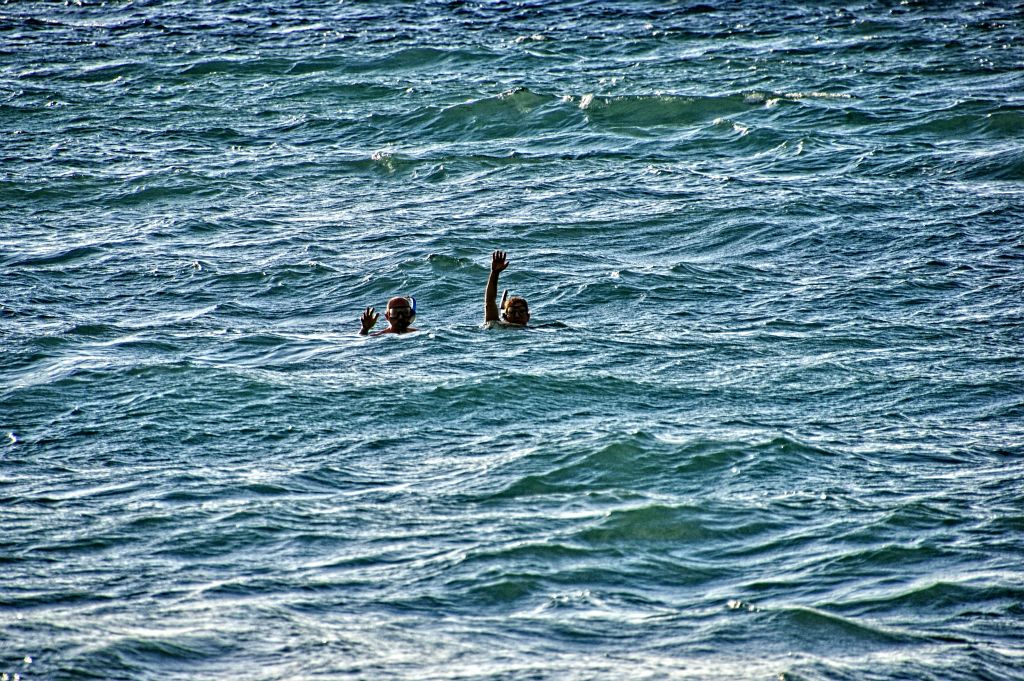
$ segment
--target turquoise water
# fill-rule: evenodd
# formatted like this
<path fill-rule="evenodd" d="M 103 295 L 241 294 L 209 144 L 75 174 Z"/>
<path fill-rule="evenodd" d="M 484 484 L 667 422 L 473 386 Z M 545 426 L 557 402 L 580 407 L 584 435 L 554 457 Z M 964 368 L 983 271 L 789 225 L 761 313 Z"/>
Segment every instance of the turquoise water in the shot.
<path fill-rule="evenodd" d="M 11 679 L 1024 679 L 1024 207 L 1024 25 L 1019 2 L 760 3 L 756 2 L 173 2 L 15 3 L 0 6 L 0 668 Z M 482 296 L 492 249 L 510 252 L 501 285 L 530 300 L 535 329 L 484 331 Z M 360 311 L 398 294 L 418 297 L 418 335 L 358 337 Z"/>

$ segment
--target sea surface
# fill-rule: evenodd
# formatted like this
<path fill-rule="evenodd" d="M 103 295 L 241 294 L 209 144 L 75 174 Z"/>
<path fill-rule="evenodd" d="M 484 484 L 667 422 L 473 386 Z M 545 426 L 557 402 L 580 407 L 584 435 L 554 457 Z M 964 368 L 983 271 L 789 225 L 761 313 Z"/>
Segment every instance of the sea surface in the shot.
<path fill-rule="evenodd" d="M 1024 679 L 1024 6 L 1019 1 L 899 2 L 620 1 L 140 0 L 0 4 L 0 679 L 435 680 L 744 679 L 955 680 Z M 509 252 L 500 286 L 530 301 L 530 329 L 483 329 L 483 293 L 493 249 Z M 360 337 L 359 314 L 398 294 L 418 298 L 417 334 Z"/>

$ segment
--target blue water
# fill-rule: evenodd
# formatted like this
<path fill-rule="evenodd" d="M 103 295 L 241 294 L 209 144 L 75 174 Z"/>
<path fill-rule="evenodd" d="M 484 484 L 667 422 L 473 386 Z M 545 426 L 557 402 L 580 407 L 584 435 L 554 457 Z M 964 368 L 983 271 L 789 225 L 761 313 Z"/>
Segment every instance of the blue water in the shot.
<path fill-rule="evenodd" d="M 697 2 L 186 1 L 10 3 L 0 9 L 0 679 L 1024 679 L 1024 15 L 1018 2 Z M 483 290 L 493 249 L 510 253 L 500 286 L 530 300 L 532 330 L 483 329 Z M 395 295 L 417 296 L 419 334 L 359 337 L 359 313 Z"/>

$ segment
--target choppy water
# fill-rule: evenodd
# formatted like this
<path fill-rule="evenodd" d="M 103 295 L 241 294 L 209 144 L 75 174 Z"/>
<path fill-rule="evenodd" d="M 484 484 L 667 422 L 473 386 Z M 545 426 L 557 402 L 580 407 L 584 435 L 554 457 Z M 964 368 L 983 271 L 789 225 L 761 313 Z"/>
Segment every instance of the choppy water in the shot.
<path fill-rule="evenodd" d="M 19 679 L 665 679 L 1023 679 L 1024 569 L 1024 16 L 1017 2 L 806 3 L 783 8 L 764 2 L 251 2 L 12 3 L 0 6 L 0 674 Z M 537 328 L 517 333 L 480 328 L 490 250 L 510 251 L 502 286 L 529 298 Z M 356 335 L 360 310 L 399 293 L 418 296 L 421 334 L 367 339 Z"/>

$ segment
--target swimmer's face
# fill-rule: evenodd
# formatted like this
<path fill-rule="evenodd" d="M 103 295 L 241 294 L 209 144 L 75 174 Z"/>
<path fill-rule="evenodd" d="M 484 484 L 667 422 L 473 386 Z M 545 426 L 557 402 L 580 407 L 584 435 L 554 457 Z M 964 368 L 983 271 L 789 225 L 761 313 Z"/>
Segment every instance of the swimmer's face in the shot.
<path fill-rule="evenodd" d="M 504 309 L 504 320 L 510 324 L 526 325 L 530 319 L 530 315 L 528 305 L 524 298 L 512 297 L 507 303 Z"/>
<path fill-rule="evenodd" d="M 410 327 L 413 317 L 412 310 L 408 302 L 405 298 L 393 298 L 389 302 L 385 312 L 385 317 L 388 321 L 391 327 L 399 331 L 403 331 Z"/>

